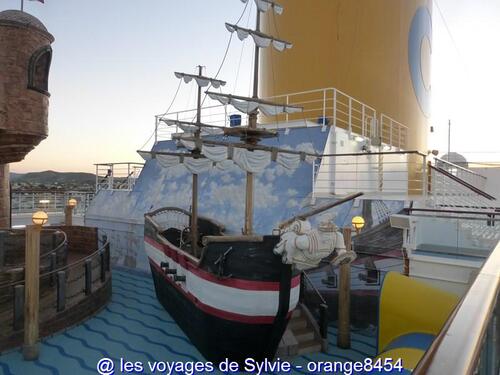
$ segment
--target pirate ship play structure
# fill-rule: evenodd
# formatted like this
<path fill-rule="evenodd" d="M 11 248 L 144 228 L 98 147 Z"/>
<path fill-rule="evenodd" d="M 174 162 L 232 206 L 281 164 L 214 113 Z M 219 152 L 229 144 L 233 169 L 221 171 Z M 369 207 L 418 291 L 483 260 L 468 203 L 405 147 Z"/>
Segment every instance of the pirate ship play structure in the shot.
<path fill-rule="evenodd" d="M 269 163 L 274 162 L 289 170 L 295 169 L 304 161 L 312 161 L 317 155 L 298 151 L 267 147 L 258 143 L 265 138 L 277 137 L 278 133 L 257 127 L 258 112 L 262 111 L 267 116 L 300 112 L 299 107 L 263 101 L 258 98 L 259 49 L 272 46 L 279 52 L 292 47 L 291 43 L 260 33 L 260 13 L 270 11 L 281 14 L 284 8 L 271 1 L 257 0 L 257 30 L 248 30 L 232 24 L 226 24 L 227 30 L 243 39 L 251 35 L 255 41 L 254 96 L 250 98 L 206 91 L 209 98 L 228 104 L 249 115 L 248 127 L 221 128 L 201 123 L 202 87 L 222 87 L 226 82 L 203 76 L 200 66 L 198 76 L 176 72 L 176 77 L 188 83 L 194 79 L 198 86 L 198 107 L 196 121 L 191 123 L 168 119 L 160 119 L 169 125 L 181 128 L 184 132 L 174 136 L 184 150 L 171 152 L 139 152 L 146 159 L 155 158 L 161 166 L 167 168 L 186 167 L 192 174 L 192 197 L 191 212 L 176 208 L 163 208 L 145 215 L 145 248 L 148 255 L 157 295 L 160 301 L 207 359 L 218 362 L 228 358 L 241 362 L 250 357 L 258 360 L 273 359 L 292 312 L 299 302 L 300 274 L 293 266 L 293 250 L 285 243 L 280 243 L 280 232 L 262 236 L 255 235 L 253 229 L 254 174 L 262 172 Z M 225 169 L 240 168 L 246 172 L 245 223 L 242 235 L 225 235 L 223 225 L 206 218 L 198 217 L 198 175 L 214 168 Z M 323 231 L 295 228 L 297 234 L 309 233 L 311 237 L 305 236 L 303 250 L 318 254 L 315 264 L 333 251 L 336 245 L 344 248 L 342 237 L 333 224 L 327 222 Z M 220 140 L 209 138 L 222 134 L 226 139 Z"/>

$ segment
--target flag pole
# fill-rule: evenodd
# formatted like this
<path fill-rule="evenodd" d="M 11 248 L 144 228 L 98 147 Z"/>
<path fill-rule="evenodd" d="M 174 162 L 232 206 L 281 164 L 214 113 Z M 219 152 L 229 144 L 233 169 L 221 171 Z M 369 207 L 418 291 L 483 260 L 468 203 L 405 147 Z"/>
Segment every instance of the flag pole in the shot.
<path fill-rule="evenodd" d="M 23 13 L 24 9 L 24 0 L 21 0 L 21 10 Z"/>

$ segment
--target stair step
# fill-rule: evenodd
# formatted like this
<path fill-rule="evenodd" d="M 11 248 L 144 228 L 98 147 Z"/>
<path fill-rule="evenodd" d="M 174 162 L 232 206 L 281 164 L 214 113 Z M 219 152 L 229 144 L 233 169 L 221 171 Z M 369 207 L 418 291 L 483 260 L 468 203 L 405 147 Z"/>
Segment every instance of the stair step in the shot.
<path fill-rule="evenodd" d="M 302 343 L 299 343 L 298 351 L 298 355 L 301 355 L 309 353 L 320 352 L 321 350 L 321 344 L 318 342 L 314 340 L 310 340 Z"/>
<path fill-rule="evenodd" d="M 314 331 L 307 327 L 294 331 L 295 338 L 300 343 L 298 344 L 309 341 L 314 339 L 315 336 Z"/>
<path fill-rule="evenodd" d="M 276 355 L 277 358 L 287 358 L 296 357 L 298 348 L 298 343 L 296 338 L 292 331 L 287 328 L 280 342 Z"/>
<path fill-rule="evenodd" d="M 306 319 L 302 317 L 298 318 L 297 318 L 290 320 L 288 327 L 294 332 L 301 329 L 306 328 L 308 324 Z"/>

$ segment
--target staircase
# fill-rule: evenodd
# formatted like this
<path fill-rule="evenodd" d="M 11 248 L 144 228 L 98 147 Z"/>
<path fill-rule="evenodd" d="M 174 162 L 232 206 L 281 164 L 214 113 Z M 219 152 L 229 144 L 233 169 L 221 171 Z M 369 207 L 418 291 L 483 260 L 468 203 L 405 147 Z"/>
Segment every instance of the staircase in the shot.
<path fill-rule="evenodd" d="M 313 326 L 313 323 L 309 321 L 308 317 L 306 315 L 300 307 L 293 311 L 291 319 L 289 323 L 288 328 L 292 333 L 297 341 L 298 347 L 297 354 L 299 355 L 321 351 L 321 340 L 319 336 Z"/>
<path fill-rule="evenodd" d="M 317 324 L 310 313 L 304 305 L 299 305 L 293 312 L 284 335 L 280 343 L 276 356 L 278 358 L 287 358 L 310 353 L 318 352 L 322 351 L 324 345 L 319 333 L 319 329 Z"/>

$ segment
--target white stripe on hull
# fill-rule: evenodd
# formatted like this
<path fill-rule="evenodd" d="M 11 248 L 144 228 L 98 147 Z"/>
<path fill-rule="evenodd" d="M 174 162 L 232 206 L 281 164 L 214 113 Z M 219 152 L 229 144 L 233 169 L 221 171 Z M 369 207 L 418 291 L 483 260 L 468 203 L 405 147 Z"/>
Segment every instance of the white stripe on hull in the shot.
<path fill-rule="evenodd" d="M 149 258 L 160 267 L 161 262 L 169 262 L 169 269 L 176 269 L 179 276 L 186 276 L 186 282 L 177 284 L 187 292 L 191 294 L 204 304 L 217 309 L 237 314 L 252 316 L 274 316 L 278 313 L 279 297 L 279 291 L 262 291 L 246 290 L 220 285 L 201 278 L 183 267 L 150 244 L 145 243 L 146 252 Z M 294 310 L 299 300 L 300 284 L 291 289 L 289 311 Z"/>

